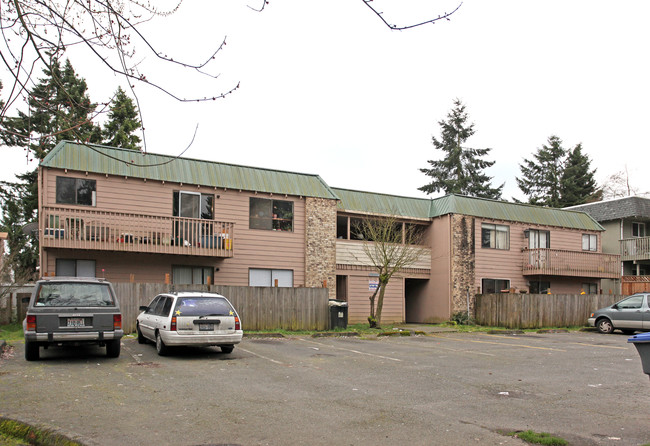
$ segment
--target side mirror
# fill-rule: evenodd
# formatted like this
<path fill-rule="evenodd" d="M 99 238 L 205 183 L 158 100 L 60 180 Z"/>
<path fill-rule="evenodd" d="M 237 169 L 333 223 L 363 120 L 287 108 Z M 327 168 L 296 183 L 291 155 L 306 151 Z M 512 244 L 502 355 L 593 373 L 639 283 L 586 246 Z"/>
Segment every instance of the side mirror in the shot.
<path fill-rule="evenodd" d="M 146 312 L 148 310 L 148 306 L 140 306 L 139 309 L 142 312 Z"/>
<path fill-rule="evenodd" d="M 619 309 L 618 304 L 615 304 L 610 308 L 618 310 Z"/>

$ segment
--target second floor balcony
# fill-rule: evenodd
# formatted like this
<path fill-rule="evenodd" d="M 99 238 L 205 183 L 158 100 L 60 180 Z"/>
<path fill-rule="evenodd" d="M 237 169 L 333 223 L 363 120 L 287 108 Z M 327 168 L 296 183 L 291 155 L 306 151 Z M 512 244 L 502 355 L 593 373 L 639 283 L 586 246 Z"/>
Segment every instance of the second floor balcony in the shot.
<path fill-rule="evenodd" d="M 117 251 L 223 257 L 233 257 L 234 223 L 209 220 L 157 216 L 137 214 L 57 207 L 43 207 L 39 219 L 39 240 L 42 247 L 49 248 L 58 248 Z"/>
<path fill-rule="evenodd" d="M 650 237 L 636 237 L 621 240 L 620 245 L 621 261 L 650 260 Z"/>
<path fill-rule="evenodd" d="M 594 278 L 607 278 L 616 279 L 621 277 L 620 255 L 608 254 L 586 251 L 578 251 L 544 248 L 535 249 L 525 249 L 522 253 L 523 275 L 560 276 Z"/>

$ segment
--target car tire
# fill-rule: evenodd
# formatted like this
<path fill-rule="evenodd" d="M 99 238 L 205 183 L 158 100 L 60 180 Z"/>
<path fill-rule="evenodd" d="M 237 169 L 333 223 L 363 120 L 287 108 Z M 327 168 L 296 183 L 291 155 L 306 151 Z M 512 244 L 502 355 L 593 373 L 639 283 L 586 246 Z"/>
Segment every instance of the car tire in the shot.
<path fill-rule="evenodd" d="M 234 346 L 232 345 L 222 345 L 224 346 L 220 346 L 220 348 L 223 353 L 227 354 L 231 353 L 234 349 Z"/>
<path fill-rule="evenodd" d="M 157 331 L 156 336 L 156 349 L 159 356 L 164 356 L 168 354 L 168 348 L 164 343 L 159 333 Z"/>
<path fill-rule="evenodd" d="M 107 357 L 111 358 L 115 358 L 119 357 L 121 348 L 121 342 L 118 338 L 118 340 L 115 340 L 106 342 L 106 351 Z"/>
<path fill-rule="evenodd" d="M 39 360 L 40 356 L 39 350 L 39 346 L 36 342 L 25 341 L 25 359 L 28 361 L 34 361 Z"/>
<path fill-rule="evenodd" d="M 143 335 L 138 324 L 136 327 L 137 335 L 137 340 L 139 344 L 144 344 L 148 341 L 147 340 Z"/>
<path fill-rule="evenodd" d="M 596 324 L 597 328 L 599 332 L 605 334 L 609 334 L 613 332 L 614 331 L 614 327 L 611 321 L 610 320 L 606 318 L 601 318 L 603 319 L 598 320 Z"/>

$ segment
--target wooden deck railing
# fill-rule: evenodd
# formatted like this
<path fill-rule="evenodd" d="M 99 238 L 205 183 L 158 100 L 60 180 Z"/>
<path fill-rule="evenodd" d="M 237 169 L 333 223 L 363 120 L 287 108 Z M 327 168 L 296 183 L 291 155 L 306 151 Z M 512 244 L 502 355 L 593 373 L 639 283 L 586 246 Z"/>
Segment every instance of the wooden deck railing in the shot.
<path fill-rule="evenodd" d="M 127 213 L 56 207 L 44 207 L 39 218 L 39 240 L 44 247 L 153 253 L 227 257 L 233 257 L 234 239 L 234 223 L 209 220 L 157 216 Z"/>
<path fill-rule="evenodd" d="M 621 261 L 637 260 L 650 260 L 650 237 L 635 237 L 637 238 L 622 239 L 620 242 Z"/>
<path fill-rule="evenodd" d="M 577 251 L 541 248 L 536 249 L 527 249 L 522 252 L 523 275 L 532 275 L 561 276 L 599 278 L 620 278 L 621 274 L 620 267 L 620 255 L 581 251 Z"/>

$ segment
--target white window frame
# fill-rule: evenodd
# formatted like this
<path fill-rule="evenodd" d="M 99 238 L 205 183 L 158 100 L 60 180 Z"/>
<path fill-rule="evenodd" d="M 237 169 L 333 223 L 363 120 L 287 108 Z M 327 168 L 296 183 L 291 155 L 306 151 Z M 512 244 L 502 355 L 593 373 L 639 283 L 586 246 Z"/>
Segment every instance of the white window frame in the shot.
<path fill-rule="evenodd" d="M 597 235 L 595 234 L 582 234 L 582 250 L 585 251 L 597 252 L 598 242 Z"/>
<path fill-rule="evenodd" d="M 632 237 L 638 238 L 642 238 L 646 236 L 646 224 L 642 222 L 632 222 Z M 635 234 L 636 231 L 636 236 Z"/>
<path fill-rule="evenodd" d="M 507 225 L 503 225 L 488 223 L 481 223 L 481 247 L 488 249 L 509 250 L 510 247 L 509 240 L 510 227 Z M 486 231 L 489 231 L 490 236 L 489 247 L 485 242 L 485 237 Z"/>
<path fill-rule="evenodd" d="M 293 287 L 293 281 L 294 277 L 293 270 L 284 269 L 249 268 L 249 286 L 257 286 L 274 287 L 277 279 L 277 287 Z"/>

